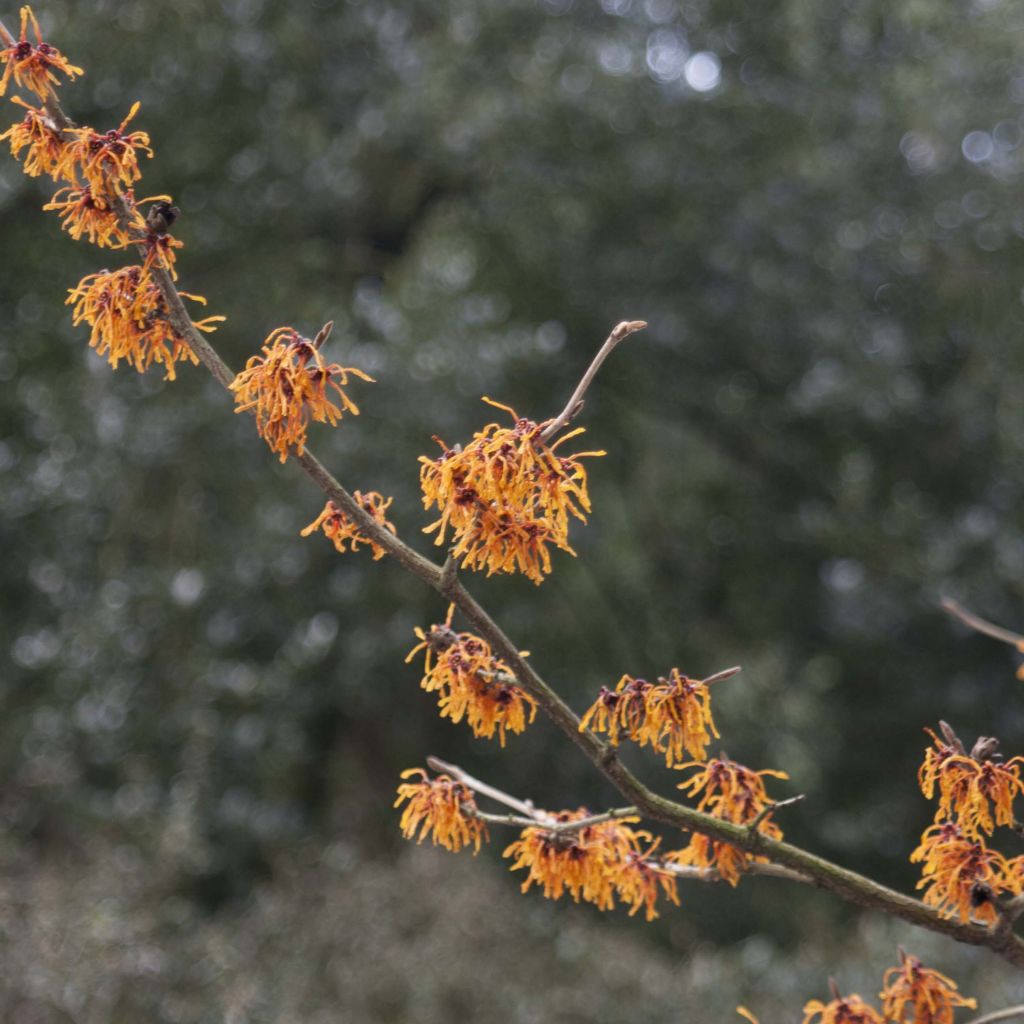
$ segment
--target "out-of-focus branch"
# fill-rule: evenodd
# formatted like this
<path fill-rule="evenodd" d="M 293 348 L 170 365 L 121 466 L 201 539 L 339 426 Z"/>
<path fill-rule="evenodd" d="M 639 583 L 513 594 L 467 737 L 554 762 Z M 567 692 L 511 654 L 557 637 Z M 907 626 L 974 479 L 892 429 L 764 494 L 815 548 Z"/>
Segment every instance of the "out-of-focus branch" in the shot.
<path fill-rule="evenodd" d="M 941 602 L 943 609 L 969 627 L 985 635 L 1020 648 L 1024 647 L 1024 636 L 994 624 L 969 611 L 957 602 L 951 598 L 944 598 Z"/>
<path fill-rule="evenodd" d="M 1016 1005 L 986 1014 L 973 1019 L 966 1024 L 995 1024 L 999 1021 L 1008 1020 L 1017 1017 L 1024 1017 L 1024 1005 Z"/>

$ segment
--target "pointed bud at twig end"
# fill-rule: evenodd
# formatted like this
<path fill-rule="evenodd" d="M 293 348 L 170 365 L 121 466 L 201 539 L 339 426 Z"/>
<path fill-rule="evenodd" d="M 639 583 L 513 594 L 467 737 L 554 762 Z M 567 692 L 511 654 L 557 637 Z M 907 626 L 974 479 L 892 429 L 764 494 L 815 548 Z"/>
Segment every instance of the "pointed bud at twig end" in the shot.
<path fill-rule="evenodd" d="M 948 745 L 954 748 L 961 754 L 966 755 L 966 748 L 952 727 L 944 720 L 940 720 L 939 723 L 940 730 Z"/>
<path fill-rule="evenodd" d="M 328 321 L 318 332 L 313 342 L 314 347 L 318 349 L 327 341 L 333 329 L 334 321 Z"/>
<path fill-rule="evenodd" d="M 641 320 L 635 320 L 633 321 L 622 321 L 615 327 L 612 333 L 617 341 L 621 341 L 631 334 L 644 329 L 648 326 L 648 322 Z"/>

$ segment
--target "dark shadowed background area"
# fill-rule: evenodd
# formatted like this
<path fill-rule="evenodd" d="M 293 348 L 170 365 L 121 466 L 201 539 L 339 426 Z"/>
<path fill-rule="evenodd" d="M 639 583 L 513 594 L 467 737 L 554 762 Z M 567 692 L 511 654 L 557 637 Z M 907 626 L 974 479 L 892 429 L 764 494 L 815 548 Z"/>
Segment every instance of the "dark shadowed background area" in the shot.
<path fill-rule="evenodd" d="M 470 586 L 578 711 L 621 676 L 745 668 L 715 693 L 726 751 L 749 766 L 785 769 L 806 802 L 785 812 L 786 836 L 908 891 L 916 878 L 906 859 L 929 815 L 914 779 L 928 726 L 945 717 L 968 738 L 997 732 L 1009 754 L 1024 750 L 1024 701 L 1012 650 L 961 630 L 936 607 L 944 593 L 1009 626 L 1024 626 L 1023 486 L 1024 12 L 999 0 L 753 4 L 722 0 L 211 3 L 48 2 L 37 7 L 46 35 L 88 73 L 61 93 L 72 117 L 106 130 L 137 100 L 155 148 L 139 194 L 171 192 L 182 209 L 180 283 L 229 320 L 212 340 L 236 370 L 275 326 L 337 324 L 326 354 L 378 379 L 352 389 L 363 415 L 312 435 L 312 447 L 347 486 L 392 493 L 398 531 L 426 552 L 416 459 L 492 420 L 484 393 L 540 420 L 557 412 L 610 326 L 624 317 L 651 321 L 612 357 L 586 401 L 586 440 L 609 455 L 589 463 L 594 513 L 546 582 L 473 578 Z M 499 749 L 440 719 L 405 658 L 416 627 L 443 618 L 444 604 L 396 567 L 298 536 L 323 500 L 293 464 L 281 466 L 202 368 L 183 367 L 176 382 L 109 369 L 70 322 L 64 296 L 82 275 L 126 260 L 68 240 L 41 207 L 50 189 L 0 159 L 0 703 L 0 1009 L 16 1024 L 176 1022 L 723 1021 L 742 1000 L 769 1020 L 791 1019 L 832 975 L 872 996 L 898 941 L 949 970 L 990 1010 L 1024 996 L 1023 984 L 992 958 L 849 913 L 831 898 L 757 878 L 736 889 L 689 887 L 655 925 L 521 895 L 501 863 L 502 835 L 477 860 L 404 845 L 391 806 L 399 772 L 433 752 L 542 805 L 607 807 L 615 795 L 545 722 Z M 626 755 L 648 780 L 674 784 L 654 757 Z"/>

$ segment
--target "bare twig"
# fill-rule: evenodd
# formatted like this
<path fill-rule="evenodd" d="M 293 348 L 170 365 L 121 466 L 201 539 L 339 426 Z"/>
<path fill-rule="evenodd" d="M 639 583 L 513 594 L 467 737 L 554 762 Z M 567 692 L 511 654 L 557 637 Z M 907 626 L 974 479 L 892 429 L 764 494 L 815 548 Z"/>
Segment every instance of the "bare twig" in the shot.
<path fill-rule="evenodd" d="M 944 598 L 941 603 L 943 609 L 969 627 L 983 634 L 1019 648 L 1024 647 L 1024 636 L 994 624 L 970 612 L 952 598 Z"/>
<path fill-rule="evenodd" d="M 966 1024 L 995 1024 L 995 1022 L 1011 1019 L 1015 1017 L 1024 1017 L 1024 1004 L 1005 1008 L 1001 1010 L 995 1011 L 972 1019 Z"/>
<path fill-rule="evenodd" d="M 444 773 L 462 783 L 475 793 L 489 798 L 511 808 L 529 820 L 531 824 L 554 824 L 553 819 L 545 812 L 535 808 L 531 802 L 520 800 L 477 779 L 459 767 L 431 755 L 426 758 L 429 767 L 435 771 Z"/>
<path fill-rule="evenodd" d="M 548 441 L 574 417 L 582 406 L 583 397 L 604 361 L 618 345 L 631 334 L 647 327 L 647 321 L 621 321 L 611 332 L 599 350 L 561 413 L 547 424 L 537 439 L 543 443 Z"/>
<path fill-rule="evenodd" d="M 752 821 L 745 826 L 750 833 L 757 833 L 760 824 L 775 811 L 797 803 L 802 801 L 806 798 L 804 794 L 799 794 L 793 797 L 770 803 L 761 810 Z"/>

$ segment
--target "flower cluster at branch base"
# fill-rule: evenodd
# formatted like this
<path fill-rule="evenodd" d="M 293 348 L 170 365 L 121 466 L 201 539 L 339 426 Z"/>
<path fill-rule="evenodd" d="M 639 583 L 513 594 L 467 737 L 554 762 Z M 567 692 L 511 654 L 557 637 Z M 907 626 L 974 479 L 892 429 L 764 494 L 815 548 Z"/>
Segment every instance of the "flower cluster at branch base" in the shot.
<path fill-rule="evenodd" d="M 623 735 L 641 746 L 650 745 L 656 752 L 665 754 L 666 766 L 678 765 L 686 754 L 702 761 L 712 737 L 718 738 L 719 734 L 713 721 L 709 686 L 702 681 L 690 679 L 673 667 L 668 678 L 659 677 L 656 684 L 624 674 L 613 691 L 603 687 L 596 701 L 584 714 L 580 723 L 580 732 L 588 728 L 598 733 L 607 733 L 612 745 L 617 745 Z"/>
<path fill-rule="evenodd" d="M 698 771 L 678 787 L 692 797 L 703 793 L 696 809 L 737 825 L 750 826 L 757 820 L 756 831 L 767 838 L 777 840 L 783 839 L 783 830 L 769 818 L 773 802 L 767 795 L 763 779 L 768 776 L 787 780 L 786 772 L 771 770 L 754 771 L 724 757 L 703 764 L 696 762 L 679 766 L 683 769 L 696 767 Z M 734 886 L 738 884 L 741 875 L 752 862 L 765 862 L 766 858 L 754 856 L 731 844 L 694 832 L 687 847 L 680 851 L 669 853 L 666 858 L 671 862 L 698 868 L 715 868 L 723 880 Z"/>
<path fill-rule="evenodd" d="M 835 980 L 829 980 L 833 998 L 829 1001 L 811 1000 L 805 1003 L 803 1024 L 953 1024 L 956 1008 L 976 1009 L 976 1000 L 960 995 L 954 981 L 940 972 L 923 966 L 920 960 L 899 949 L 900 964 L 885 971 L 880 998 L 882 1002 L 881 1012 L 857 994 L 841 995 Z M 759 1024 L 758 1018 L 746 1007 L 738 1006 L 736 1011 L 751 1024 Z"/>
<path fill-rule="evenodd" d="M 444 773 L 432 779 L 424 769 L 414 768 L 405 771 L 400 775 L 404 780 L 419 775 L 419 781 L 402 783 L 399 787 L 395 808 L 408 801 L 399 822 L 404 836 L 421 842 L 429 834 L 433 843 L 455 852 L 472 845 L 478 853 L 482 842 L 487 838 L 486 824 L 474 816 L 476 808 L 473 791 Z"/>
<path fill-rule="evenodd" d="M 154 156 L 147 132 L 128 129 L 140 106 L 136 101 L 118 127 L 102 133 L 89 126 L 74 126 L 61 111 L 56 93 L 60 72 L 72 80 L 83 72 L 43 39 L 30 7 L 22 7 L 19 39 L 0 30 L 0 61 L 4 66 L 0 87 L 2 96 L 11 82 L 32 91 L 43 102 L 36 108 L 18 96 L 10 98 L 25 111 L 23 119 L 0 134 L 28 176 L 47 175 L 65 183 L 43 208 L 60 214 L 62 228 L 76 240 L 84 238 L 98 247 L 122 249 L 134 244 L 141 249 L 143 265 L 88 275 L 70 292 L 69 304 L 75 304 L 74 323 L 87 322 L 92 329 L 89 343 L 115 367 L 123 359 L 141 373 L 155 362 L 165 366 L 167 379 L 175 379 L 174 364 L 182 360 L 199 361 L 185 337 L 173 327 L 169 305 L 176 306 L 178 326 L 188 334 L 178 298 L 206 302 L 201 297 L 174 291 L 162 271 L 175 278 L 175 251 L 184 244 L 167 233 L 173 216 L 153 216 L 154 211 L 177 211 L 165 195 L 137 201 L 131 188 L 141 177 L 139 155 Z M 191 325 L 199 331 L 210 331 L 225 317 L 208 317 Z M 138 203 L 153 203 L 148 217 L 143 217 Z M 27 38 L 30 23 L 36 38 L 35 44 Z"/>
<path fill-rule="evenodd" d="M 424 508 L 436 507 L 441 516 L 423 532 L 437 532 L 435 543 L 442 546 L 450 527 L 454 538 L 453 553 L 465 569 L 487 570 L 487 574 L 520 572 L 539 585 L 551 570 L 550 545 L 575 555 L 567 540 L 570 517 L 586 522 L 585 513 L 590 511 L 586 472 L 580 458 L 605 455 L 600 451 L 582 452 L 564 457 L 555 451 L 562 443 L 582 433 L 582 428 L 571 431 L 550 446 L 541 438 L 545 425 L 518 416 L 513 409 L 484 398 L 488 403 L 509 413 L 515 423 L 510 428 L 491 423 L 475 434 L 468 446 L 450 448 L 439 438 L 435 437 L 443 452 L 435 459 L 420 457 Z"/>
<path fill-rule="evenodd" d="M 993 924 L 1000 918 L 996 899 L 1003 895 L 1021 895 L 1024 878 L 1024 856 L 1009 858 L 989 847 L 985 836 L 991 836 L 997 826 L 1012 827 L 1015 822 L 1013 806 L 1015 797 L 1024 790 L 1020 775 L 1021 757 L 1003 762 L 997 752 L 998 741 L 990 737 L 980 737 L 969 753 L 950 725 L 940 722 L 941 738 L 928 728 L 933 744 L 927 748 L 917 779 L 926 798 L 938 797 L 935 820 L 925 831 L 909 860 L 922 864 L 922 876 L 917 885 L 925 903 L 938 909 L 944 916 Z"/>
<path fill-rule="evenodd" d="M 410 652 L 406 659 L 407 664 L 421 651 L 425 652 L 425 664 L 421 687 L 428 692 L 439 693 L 440 716 L 458 724 L 464 717 L 476 738 L 492 738 L 497 731 L 500 744 L 504 747 L 506 732 L 521 733 L 535 719 L 537 707 L 534 699 L 517 686 L 510 667 L 494 655 L 488 642 L 468 632 L 456 632 L 451 625 L 454 608 L 450 605 L 445 623 L 432 625 L 426 632 L 417 626 L 415 632 L 420 641 Z"/>
<path fill-rule="evenodd" d="M 293 327 L 280 327 L 271 332 L 262 345 L 263 356 L 252 356 L 230 386 L 235 395 L 237 413 L 254 411 L 258 431 L 283 464 L 293 450 L 298 454 L 304 453 L 310 421 L 327 422 L 334 426 L 347 413 L 358 415 L 359 409 L 343 389 L 349 382 L 349 375 L 371 383 L 373 379 L 360 370 L 324 361 L 320 348 L 330 329 L 326 326 L 314 341 L 302 336 Z"/>
<path fill-rule="evenodd" d="M 4 45 L 0 52 L 0 64 L 4 65 L 3 74 L 0 78 L 0 96 L 4 95 L 12 76 L 16 86 L 29 89 L 45 101 L 53 89 L 60 81 L 55 72 L 60 72 L 72 81 L 79 75 L 85 74 L 82 69 L 73 65 L 54 47 L 43 41 L 38 22 L 28 5 L 20 8 L 20 30 L 18 39 L 14 39 L 4 32 L 2 38 Z M 30 21 L 36 40 L 34 45 L 28 38 L 28 25 Z"/>
<path fill-rule="evenodd" d="M 319 528 L 332 541 L 338 553 L 355 552 L 362 546 L 370 546 L 375 562 L 386 555 L 385 549 L 362 531 L 361 527 L 347 516 L 332 500 L 328 500 L 319 516 L 301 531 L 301 536 L 308 536 Z M 387 520 L 386 513 L 394 498 L 384 498 L 380 493 L 373 491 L 364 493 L 356 489 L 352 496 L 359 505 L 373 520 L 392 534 L 397 534 L 394 525 Z"/>
<path fill-rule="evenodd" d="M 112 272 L 106 270 L 87 276 L 70 293 L 66 304 L 73 305 L 73 324 L 88 323 L 92 329 L 89 344 L 115 368 L 123 358 L 139 372 L 144 372 L 155 362 L 165 367 L 167 379 L 175 379 L 175 363 L 182 360 L 198 361 L 196 355 L 172 326 L 163 295 L 145 268 L 135 265 Z M 194 328 L 206 332 L 215 330 L 217 323 L 225 319 L 221 316 L 212 316 L 192 323 Z M 205 304 L 203 297 L 180 292 L 183 297 Z"/>
<path fill-rule="evenodd" d="M 640 819 L 630 818 L 584 825 L 578 829 L 550 829 L 540 825 L 524 829 L 520 838 L 506 848 L 502 856 L 513 858 L 511 870 L 527 869 L 528 874 L 521 888 L 524 893 L 534 884 L 541 887 L 546 897 L 557 900 L 567 891 L 574 900 L 592 903 L 602 910 L 613 910 L 617 899 L 629 907 L 631 916 L 644 907 L 647 921 L 657 917 L 656 902 L 659 894 L 679 905 L 675 876 L 651 858 L 658 844 L 648 832 L 631 828 L 629 823 Z M 560 825 L 591 818 L 590 812 L 582 807 L 574 811 L 564 811 L 552 817 Z"/>

